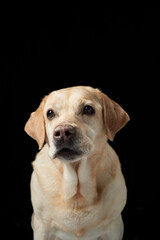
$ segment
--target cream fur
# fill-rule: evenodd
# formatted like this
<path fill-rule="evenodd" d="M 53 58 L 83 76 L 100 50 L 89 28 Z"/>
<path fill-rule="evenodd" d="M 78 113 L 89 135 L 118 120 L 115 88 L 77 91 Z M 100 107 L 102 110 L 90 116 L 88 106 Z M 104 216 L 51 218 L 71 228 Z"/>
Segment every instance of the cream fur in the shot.
<path fill-rule="evenodd" d="M 103 105 L 102 96 L 99 90 L 88 87 L 75 87 L 54 92 L 45 98 L 42 115 L 45 123 L 46 134 L 48 138 L 46 143 L 37 155 L 33 165 L 33 172 L 31 182 L 31 195 L 34 212 L 32 220 L 32 224 L 34 232 L 34 240 L 51 240 L 55 239 L 68 240 L 78 240 L 99 239 L 118 240 L 122 239 L 123 233 L 123 224 L 121 216 L 121 212 L 126 204 L 126 185 L 121 170 L 119 160 L 115 152 L 106 141 L 107 137 L 104 127 L 104 118 L 103 109 L 105 109 Z M 53 139 L 53 134 L 54 128 L 60 124 L 65 124 L 67 123 L 77 128 L 77 146 L 83 151 L 83 155 L 72 161 L 60 160 L 58 157 L 54 158 L 56 149 Z M 94 116 L 83 116 L 79 113 L 81 105 L 90 102 L 94 107 L 96 112 Z M 53 106 L 57 116 L 53 121 L 48 121 L 46 117 L 46 111 Z M 31 124 L 26 125 L 26 130 L 30 136 L 36 139 L 38 135 L 34 136 L 34 131 L 30 132 Z M 113 136 L 121 126 L 116 123 L 117 125 L 108 130 Z M 128 115 L 125 115 L 127 123 L 129 119 Z M 43 139 L 37 141 L 42 143 Z"/>

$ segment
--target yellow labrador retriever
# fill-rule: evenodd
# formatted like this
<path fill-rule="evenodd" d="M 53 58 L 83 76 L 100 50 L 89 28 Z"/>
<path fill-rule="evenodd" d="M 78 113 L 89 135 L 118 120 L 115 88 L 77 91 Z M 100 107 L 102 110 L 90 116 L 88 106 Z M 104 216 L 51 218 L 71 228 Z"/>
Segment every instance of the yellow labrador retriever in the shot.
<path fill-rule="evenodd" d="M 118 157 L 115 152 L 107 142 L 107 138 L 112 141 L 116 133 L 126 124 L 129 119 L 128 115 L 119 105 L 104 94 L 100 90 L 81 86 L 58 90 L 51 93 L 43 99 L 37 110 L 33 112 L 25 126 L 25 131 L 38 142 L 40 151 L 37 155 L 33 165 L 34 170 L 32 175 L 31 184 L 31 195 L 34 212 L 32 219 L 32 225 L 34 232 L 34 240 L 51 240 L 55 239 L 66 240 L 92 240 L 96 239 L 113 240 L 118 240 L 122 239 L 123 233 L 123 224 L 121 216 L 121 212 L 126 204 L 126 187 Z"/>

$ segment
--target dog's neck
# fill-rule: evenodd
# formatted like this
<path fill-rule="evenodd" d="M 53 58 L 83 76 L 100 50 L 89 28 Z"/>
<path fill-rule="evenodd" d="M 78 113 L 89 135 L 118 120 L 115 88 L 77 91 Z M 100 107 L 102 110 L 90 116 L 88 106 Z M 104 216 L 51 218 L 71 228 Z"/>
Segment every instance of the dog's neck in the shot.
<path fill-rule="evenodd" d="M 85 157 L 79 161 L 77 162 L 63 162 L 63 185 L 62 183 L 63 188 L 64 200 L 67 202 L 74 199 L 79 198 L 83 199 L 87 204 L 92 204 L 96 201 L 97 201 L 98 196 L 96 178 L 96 171 L 98 167 L 97 165 L 99 159 L 95 159 L 97 158 L 97 153 L 95 157 L 94 153 L 93 155 L 89 157 Z M 102 154 L 105 151 L 101 151 Z M 98 156 L 99 156 L 100 159 L 100 153 Z"/>
<path fill-rule="evenodd" d="M 76 195 L 79 196 L 83 197 L 88 203 L 92 203 L 97 197 L 97 193 L 95 185 L 95 181 L 93 177 L 92 178 L 91 170 L 90 166 L 86 158 L 83 158 L 79 163 L 75 164 L 68 163 L 64 163 L 63 172 L 63 186 L 64 200 L 67 201 L 76 196 Z"/>

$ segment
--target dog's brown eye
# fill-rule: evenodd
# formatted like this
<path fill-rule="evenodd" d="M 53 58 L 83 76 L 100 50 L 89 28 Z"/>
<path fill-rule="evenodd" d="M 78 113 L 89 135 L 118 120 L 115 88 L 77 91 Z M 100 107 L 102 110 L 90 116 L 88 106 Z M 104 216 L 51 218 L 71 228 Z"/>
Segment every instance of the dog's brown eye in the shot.
<path fill-rule="evenodd" d="M 47 117 L 50 121 L 51 120 L 55 117 L 54 111 L 51 109 L 47 111 Z"/>
<path fill-rule="evenodd" d="M 83 110 L 83 114 L 91 115 L 95 113 L 95 110 L 93 109 L 94 108 L 88 105 L 87 105 L 85 106 L 84 106 Z"/>

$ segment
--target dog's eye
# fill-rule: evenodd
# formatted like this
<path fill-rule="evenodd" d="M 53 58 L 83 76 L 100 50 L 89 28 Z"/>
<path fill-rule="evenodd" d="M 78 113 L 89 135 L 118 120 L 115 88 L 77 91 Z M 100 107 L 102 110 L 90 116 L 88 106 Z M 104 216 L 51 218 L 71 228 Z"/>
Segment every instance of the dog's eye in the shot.
<path fill-rule="evenodd" d="M 51 120 L 55 117 L 55 114 L 53 110 L 51 109 L 47 111 L 47 117 L 50 121 Z"/>
<path fill-rule="evenodd" d="M 95 112 L 95 110 L 93 109 L 94 108 L 88 105 L 87 105 L 85 106 L 84 106 L 83 110 L 83 114 L 90 115 L 94 114 Z"/>

